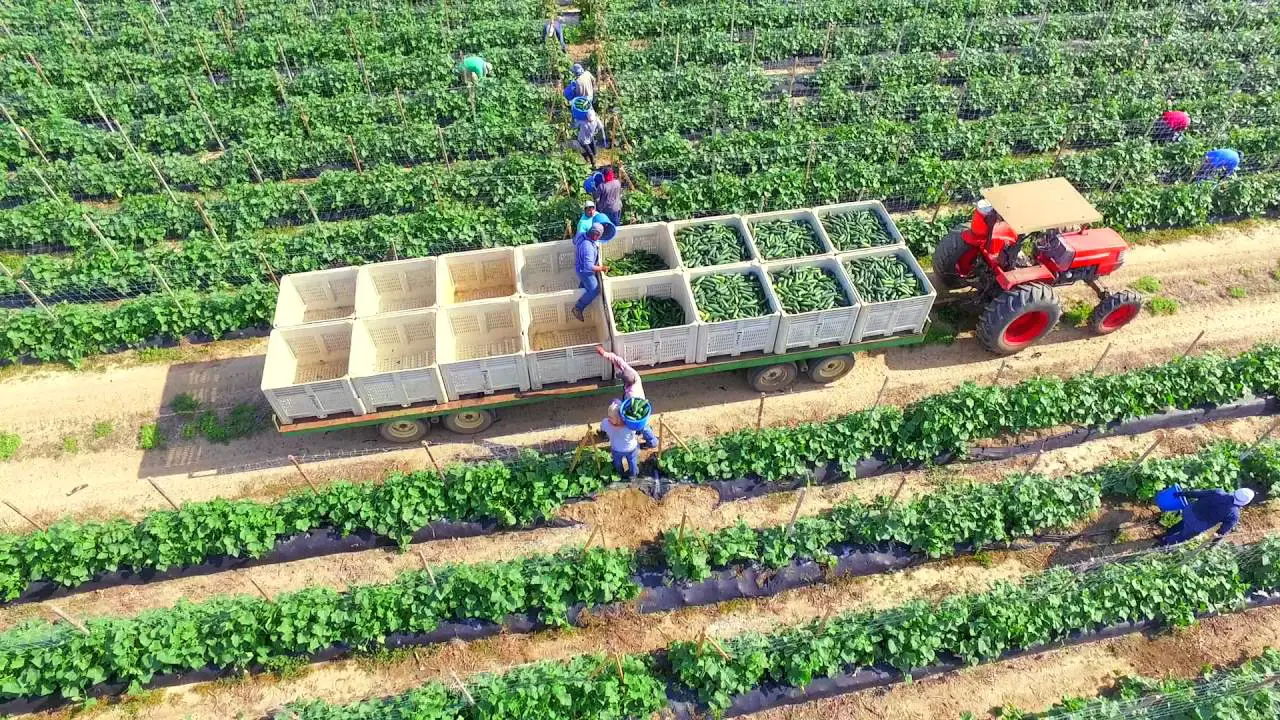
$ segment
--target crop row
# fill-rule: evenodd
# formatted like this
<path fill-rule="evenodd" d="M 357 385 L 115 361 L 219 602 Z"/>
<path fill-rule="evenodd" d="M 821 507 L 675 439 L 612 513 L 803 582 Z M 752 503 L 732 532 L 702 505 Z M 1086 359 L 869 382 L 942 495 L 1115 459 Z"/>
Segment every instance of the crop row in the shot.
<path fill-rule="evenodd" d="M 570 607 L 608 604 L 635 598 L 645 589 L 635 574 L 644 550 L 566 550 L 504 562 L 449 566 L 404 574 L 388 585 L 361 586 L 344 593 L 313 587 L 267 600 L 252 597 L 222 598 L 145 613 L 134 618 L 100 617 L 87 621 L 88 636 L 37 621 L 0 636 L 0 647 L 21 648 L 0 653 L 0 697 L 19 698 L 55 694 L 75 699 L 96 683 L 148 684 L 156 674 L 265 666 L 334 646 L 371 648 L 390 635 L 433 633 L 444 622 L 475 620 L 498 622 L 514 614 L 533 615 L 537 622 L 554 626 L 568 624 Z M 704 580 L 713 567 L 738 567 L 755 563 L 773 571 L 797 561 L 833 562 L 836 547 L 892 545 L 931 558 L 952 555 L 959 548 L 980 548 L 1075 525 L 1096 511 L 1107 481 L 1119 478 L 1128 489 L 1142 486 L 1124 475 L 1141 469 L 1130 463 L 1110 466 L 1096 473 L 1057 478 L 1021 474 L 990 484 L 957 483 L 899 506 L 885 497 L 869 505 L 851 499 L 816 517 L 758 530 L 741 525 L 711 535 L 672 529 L 661 542 L 669 582 Z M 1167 472 L 1155 474 L 1150 492 L 1163 488 L 1166 478 L 1193 487 L 1233 486 L 1237 481 L 1269 487 L 1280 480 L 1280 457 L 1270 448 L 1241 462 L 1239 446 L 1218 446 L 1199 456 L 1165 461 Z M 29 641 L 42 633 L 48 638 L 36 645 Z"/>
<path fill-rule="evenodd" d="M 587 656 L 543 663 L 498 675 L 484 675 L 465 688 L 434 682 L 402 695 L 339 707 L 318 701 L 293 703 L 279 716 L 305 720 L 352 720 L 371 717 L 427 720 L 532 717 L 554 720 L 573 717 L 647 717 L 681 698 L 692 696 L 713 713 L 727 709 L 737 695 L 759 688 L 802 688 L 819 679 L 871 668 L 909 674 L 942 663 L 975 664 L 992 661 L 1009 652 L 1043 648 L 1096 630 L 1126 623 L 1191 624 L 1201 614 L 1238 610 L 1252 594 L 1280 588 L 1280 541 L 1271 537 L 1253 546 L 1151 555 L 1085 572 L 1055 569 L 1017 583 L 1001 582 L 985 592 L 947 597 L 937 605 L 921 599 L 881 611 L 855 611 L 764 634 L 748 633 L 717 642 L 707 640 L 677 641 L 653 656 Z"/>
<path fill-rule="evenodd" d="M 193 565 L 218 556 L 259 557 L 290 535 L 331 527 L 344 534 L 366 530 L 404 544 L 424 525 L 434 520 L 491 521 L 502 527 L 516 527 L 551 517 L 565 501 L 593 493 L 613 480 L 612 469 L 597 456 L 570 470 L 571 456 L 527 453 L 511 464 L 495 462 L 449 466 L 443 482 L 432 470 L 390 476 L 384 483 L 360 485 L 339 483 L 315 495 L 299 494 L 270 505 L 248 501 L 186 504 L 180 511 L 155 511 L 142 521 L 66 522 L 29 535 L 0 535 L 0 559 L 2 599 L 16 598 L 30 583 L 47 580 L 70 587 L 119 569 L 138 571 Z M 747 430 L 665 451 L 658 463 L 665 476 L 695 482 L 746 477 L 778 482 L 806 476 L 812 468 L 836 462 L 850 477 L 857 462 L 875 456 L 895 463 L 934 459 L 945 453 L 963 453 L 971 440 L 1069 424 L 1093 427 L 1176 408 L 1231 402 L 1253 394 L 1280 395 L 1280 346 L 1262 346 L 1227 360 L 1212 355 L 1187 358 L 1115 375 L 1081 375 L 1068 380 L 1038 378 L 1007 387 L 967 385 L 901 409 L 882 407 L 793 428 Z"/>
<path fill-rule="evenodd" d="M 684 64 L 725 64 L 735 62 L 789 61 L 796 57 L 834 59 L 885 53 L 935 52 L 1018 47 L 1070 39 L 1095 40 L 1114 36 L 1161 37 L 1192 29 L 1208 31 L 1273 27 L 1276 10 L 1259 5 L 1215 2 L 1186 9 L 1172 7 L 1155 10 L 1124 11 L 1082 15 L 1049 15 L 1043 23 L 1013 18 L 984 18 L 980 26 L 965 17 L 949 18 L 928 16 L 868 28 L 816 25 L 737 32 L 712 31 L 688 35 L 676 34 L 651 39 L 637 47 L 624 42 L 606 43 L 599 51 L 610 70 L 673 69 Z"/>
<path fill-rule="evenodd" d="M 101 50 L 52 45 L 40 36 L 7 41 L 16 46 L 0 66 L 8 88 L 23 89 L 47 83 L 57 86 L 76 87 L 85 82 L 136 82 L 136 78 L 181 77 L 196 78 L 207 71 L 230 74 L 244 69 L 284 68 L 279 55 L 282 46 L 290 69 L 338 60 L 355 61 L 365 53 L 412 55 L 427 51 L 447 53 L 515 49 L 507 64 L 510 73 L 520 75 L 546 67 L 546 58 L 536 53 L 542 24 L 532 20 L 469 20 L 451 29 L 437 18 L 425 18 L 406 11 L 379 13 L 379 23 L 359 20 L 366 12 L 314 21 L 307 17 L 283 34 L 268 37 L 225 38 L 212 23 L 207 29 L 191 32 L 196 37 L 155 53 L 148 42 L 146 48 Z M 32 53 L 41 66 L 40 73 L 26 60 L 25 53 Z"/>

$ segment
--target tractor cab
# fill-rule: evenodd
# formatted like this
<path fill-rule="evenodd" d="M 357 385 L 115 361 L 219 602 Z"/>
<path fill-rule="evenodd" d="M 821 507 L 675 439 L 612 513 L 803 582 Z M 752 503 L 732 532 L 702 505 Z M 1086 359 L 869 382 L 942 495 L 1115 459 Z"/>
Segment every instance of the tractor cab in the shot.
<path fill-rule="evenodd" d="M 1089 227 L 1103 220 L 1101 214 L 1064 178 L 1053 178 L 985 189 L 968 225 L 953 230 L 935 249 L 933 268 L 943 287 L 974 286 L 986 308 L 979 323 L 979 337 L 990 350 L 1003 354 L 1014 353 L 1044 336 L 1062 315 L 1054 287 L 1080 282 L 1088 283 L 1101 300 L 1089 325 L 1103 335 L 1118 329 L 1136 316 L 1142 302 L 1141 296 L 1130 291 L 1112 293 L 1101 288 L 1097 281 L 1122 266 L 1129 248 L 1125 240 L 1113 229 Z"/>

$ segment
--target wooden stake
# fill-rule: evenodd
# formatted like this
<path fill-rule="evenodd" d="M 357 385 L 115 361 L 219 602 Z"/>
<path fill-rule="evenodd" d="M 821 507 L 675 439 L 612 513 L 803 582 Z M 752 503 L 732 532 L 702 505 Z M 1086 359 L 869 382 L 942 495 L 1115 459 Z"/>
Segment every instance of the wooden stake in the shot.
<path fill-rule="evenodd" d="M 296 79 L 288 63 L 283 41 L 278 38 L 276 48 L 280 59 L 285 71 L 285 73 L 291 83 Z"/>
<path fill-rule="evenodd" d="M 874 402 L 872 407 L 878 407 L 881 401 L 888 384 L 889 384 L 889 377 L 886 375 L 879 390 L 877 394 Z"/>
<path fill-rule="evenodd" d="M 1043 441 L 1040 447 L 1026 471 L 1028 474 L 1034 472 L 1038 465 L 1045 451 L 1045 444 Z"/>
<path fill-rule="evenodd" d="M 438 476 L 443 480 L 444 474 L 441 467 L 435 459 L 429 445 L 429 441 L 423 440 L 421 444 L 427 455 Z"/>
<path fill-rule="evenodd" d="M 683 541 L 685 531 L 687 523 L 687 510 L 682 513 L 682 518 L 677 533 L 677 541 Z"/>
<path fill-rule="evenodd" d="M 1205 334 L 1206 330 L 1201 330 L 1197 336 L 1182 354 L 1181 357 L 1184 358 L 1188 356 L 1191 352 L 1198 344 Z"/>
<path fill-rule="evenodd" d="M 87 14 L 79 0 L 73 0 L 76 9 L 85 26 L 86 29 L 91 37 L 96 37 L 96 33 L 90 22 Z"/>
<path fill-rule="evenodd" d="M 619 681 L 625 685 L 626 680 L 622 662 L 622 656 L 620 653 L 614 655 L 614 659 L 616 666 Z"/>
<path fill-rule="evenodd" d="M 156 491 L 167 502 L 176 510 L 180 509 L 177 503 L 176 503 L 161 489 L 156 481 L 153 478 L 149 477 L 145 479 Z"/>
<path fill-rule="evenodd" d="M 901 493 L 905 486 L 907 479 L 905 475 L 904 475 L 897 488 L 894 494 L 891 498 L 891 503 L 896 503 Z"/>
<path fill-rule="evenodd" d="M 949 202 L 951 196 L 949 180 L 943 182 L 942 192 L 937 205 L 936 204 L 932 215 L 930 221 L 932 223 L 936 221 L 941 209 L 942 205 Z"/>
<path fill-rule="evenodd" d="M 475 706 L 475 701 L 474 699 L 466 687 L 459 678 L 455 671 L 451 669 L 450 674 L 460 690 L 466 698 L 469 704 Z"/>
<path fill-rule="evenodd" d="M 679 67 L 680 58 L 681 34 L 677 34 L 675 46 L 674 57 L 674 69 Z"/>
<path fill-rule="evenodd" d="M 169 22 L 158 4 L 157 0 L 151 0 L 151 3 L 156 14 L 167 27 Z"/>
<path fill-rule="evenodd" d="M 1260 445 L 1264 442 L 1278 429 L 1280 429 L 1280 417 L 1274 421 L 1264 433 L 1259 436 L 1241 456 L 1242 460 L 1246 459 L 1252 455 Z"/>
<path fill-rule="evenodd" d="M 284 86 L 283 80 L 278 70 L 273 72 L 274 77 L 281 104 L 289 105 L 289 101 L 287 93 Z M 309 127 L 304 123 L 304 129 L 309 137 Z"/>
<path fill-rule="evenodd" d="M 416 553 L 433 586 L 438 586 L 438 583 L 429 563 L 426 559 L 424 554 L 421 549 L 417 549 Z"/>
<path fill-rule="evenodd" d="M 356 171 L 359 173 L 363 173 L 363 166 L 357 151 L 357 149 L 352 136 L 347 134 L 346 139 L 352 156 Z"/>
<path fill-rule="evenodd" d="M 993 385 L 998 385 L 1000 381 L 1004 371 L 1007 366 L 1007 358 L 1001 361 L 1002 362 L 998 369 L 993 382 Z"/>
<path fill-rule="evenodd" d="M 816 158 L 816 140 L 811 140 L 809 146 L 809 150 L 806 162 L 805 181 L 806 185 L 810 181 L 812 166 Z"/>
<path fill-rule="evenodd" d="M 766 393 L 761 392 L 760 395 L 755 426 L 757 432 L 761 430 L 762 422 L 762 417 L 765 403 Z"/>
<path fill-rule="evenodd" d="M 704 637 L 712 646 L 722 658 L 726 661 L 730 659 L 729 657 L 719 642 L 714 638 L 708 635 Z"/>
<path fill-rule="evenodd" d="M 589 535 L 587 540 L 584 544 L 583 549 L 584 553 L 591 545 L 600 530 L 599 524 L 593 524 L 592 531 Z"/>
<path fill-rule="evenodd" d="M 38 168 L 33 166 L 31 169 L 36 175 L 42 186 L 50 197 L 51 199 L 55 200 L 59 199 L 56 193 L 47 181 L 43 174 Z"/>
<path fill-rule="evenodd" d="M 315 495 L 319 495 L 318 490 L 315 485 L 303 470 L 297 458 L 293 455 L 289 455 L 288 458 L 302 478 L 308 485 Z"/>
<path fill-rule="evenodd" d="M 149 155 L 144 158 L 146 163 L 149 165 L 160 184 L 165 191 L 172 202 L 178 204 L 179 200 L 166 181 L 161 171 L 152 158 Z"/>
<path fill-rule="evenodd" d="M 108 240 L 88 214 L 89 213 L 82 213 L 82 217 L 91 230 L 102 244 L 106 247 L 115 260 L 120 260 L 119 256 L 112 242 Z"/>
<path fill-rule="evenodd" d="M 238 574 L 245 578 L 265 600 L 270 601 L 270 596 L 265 591 L 252 577 L 247 571 L 240 571 Z"/>
<path fill-rule="evenodd" d="M 224 11 L 220 9 L 215 14 L 215 18 L 222 32 L 229 50 L 235 53 L 236 47 L 233 34 L 231 28 Z"/>
<path fill-rule="evenodd" d="M 11 502 L 7 501 L 3 501 L 5 505 L 37 530 L 44 531 L 46 528 L 33 520 L 21 511 L 14 505 Z"/>
<path fill-rule="evenodd" d="M 585 428 L 584 436 L 580 439 L 575 449 L 574 455 L 569 466 L 569 471 L 573 472 L 580 461 L 583 451 L 591 447 L 592 443 L 592 436 L 591 427 L 588 423 Z"/>
<path fill-rule="evenodd" d="M 13 280 L 19 287 L 23 289 L 33 302 L 43 311 L 56 321 L 57 319 L 51 311 L 32 290 L 25 280 L 17 278 L 7 266 L 0 262 L 0 270 L 9 278 Z"/>
<path fill-rule="evenodd" d="M 147 264 L 165 292 L 168 294 L 180 311 L 185 313 L 185 309 L 165 277 L 161 274 L 158 268 L 152 262 L 148 261 Z"/>
<path fill-rule="evenodd" d="M 447 168 L 451 168 L 451 163 L 448 154 L 445 140 L 442 129 L 438 124 L 437 127 L 437 132 L 440 145 L 442 158 Z"/>
<path fill-rule="evenodd" d="M 84 635 L 91 635 L 86 626 L 63 611 L 58 607 L 53 605 L 49 605 L 50 610 L 58 617 L 67 622 Z"/>
<path fill-rule="evenodd" d="M 201 40 L 195 39 L 195 45 L 201 58 L 204 67 L 211 85 L 216 85 L 216 83 L 213 72 Z"/>
<path fill-rule="evenodd" d="M 1135 468 L 1141 465 L 1163 441 L 1164 437 L 1158 437 L 1142 454 L 1134 465 Z"/>
<path fill-rule="evenodd" d="M 407 112 L 400 89 L 397 85 L 394 89 L 394 94 L 396 101 L 402 124 L 407 123 Z"/>
<path fill-rule="evenodd" d="M 832 41 L 835 27 L 835 23 L 831 21 L 828 25 L 826 37 L 825 37 L 821 56 L 823 61 L 826 61 L 830 45 Z"/>
<path fill-rule="evenodd" d="M 787 534 L 790 535 L 792 531 L 798 515 L 806 496 L 807 489 L 802 488 L 799 493 L 796 503 L 787 526 Z"/>
<path fill-rule="evenodd" d="M 256 163 L 252 154 L 249 150 L 245 149 L 243 152 L 257 183 L 261 184 L 264 181 L 260 170 Z"/>
<path fill-rule="evenodd" d="M 218 245 L 225 248 L 217 231 L 205 209 L 200 199 L 193 199 L 193 203 L 204 224 Z"/>
<path fill-rule="evenodd" d="M 689 448 L 680 435 L 676 432 L 674 428 L 667 426 L 668 430 L 671 434 L 673 438 L 681 448 L 687 451 L 689 450 Z"/>
<path fill-rule="evenodd" d="M 309 196 L 304 189 L 300 189 L 299 193 L 306 204 L 313 221 L 318 228 L 321 224 L 319 217 L 318 219 L 318 214 Z"/>
<path fill-rule="evenodd" d="M 1104 359 L 1106 358 L 1112 347 L 1113 341 L 1109 341 L 1090 372 L 1096 374 Z"/>
<path fill-rule="evenodd" d="M 302 123 L 305 135 L 310 138 L 312 133 L 309 114 L 305 109 L 300 109 L 299 114 L 299 118 Z"/>
<path fill-rule="evenodd" d="M 44 73 L 42 66 L 32 53 L 25 53 L 25 57 L 28 62 L 35 70 L 38 77 L 49 87 L 53 86 Z"/>

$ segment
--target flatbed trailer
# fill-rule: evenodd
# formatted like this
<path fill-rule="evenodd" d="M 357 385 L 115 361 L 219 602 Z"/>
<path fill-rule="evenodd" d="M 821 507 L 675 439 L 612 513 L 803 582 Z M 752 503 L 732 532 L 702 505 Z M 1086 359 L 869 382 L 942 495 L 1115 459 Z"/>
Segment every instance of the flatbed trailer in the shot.
<path fill-rule="evenodd" d="M 573 383 L 535 390 L 501 392 L 443 403 L 390 409 L 362 415 L 346 414 L 285 424 L 275 422 L 281 434 L 293 435 L 376 426 L 382 437 L 390 442 L 416 443 L 428 432 L 430 422 L 439 422 L 454 433 L 473 434 L 484 431 L 494 423 L 496 410 L 551 400 L 591 396 L 619 392 L 620 384 L 617 380 Z M 834 382 L 854 369 L 856 353 L 919 344 L 926 338 L 927 326 L 919 333 L 906 333 L 845 345 L 835 345 L 799 350 L 782 354 L 753 352 L 696 363 L 670 363 L 637 370 L 642 379 L 649 383 L 715 373 L 748 370 L 747 382 L 754 390 L 765 393 L 783 391 L 791 387 L 803 371 L 814 383 L 825 384 Z"/>

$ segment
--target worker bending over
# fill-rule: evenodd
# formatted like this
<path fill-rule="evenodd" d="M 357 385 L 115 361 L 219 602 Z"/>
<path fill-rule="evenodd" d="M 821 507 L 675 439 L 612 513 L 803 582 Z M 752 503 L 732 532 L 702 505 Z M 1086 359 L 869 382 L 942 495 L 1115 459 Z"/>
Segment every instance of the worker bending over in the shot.
<path fill-rule="evenodd" d="M 594 76 L 580 64 L 573 64 L 571 71 L 575 78 L 572 84 L 575 88 L 574 97 L 585 97 L 589 100 L 594 100 Z"/>
<path fill-rule="evenodd" d="M 596 136 L 600 138 L 602 142 L 607 140 L 603 123 L 594 108 L 590 108 L 585 119 L 575 120 L 577 128 L 577 140 L 582 150 L 583 157 L 594 170 L 596 166 Z"/>
<path fill-rule="evenodd" d="M 1191 120 L 1187 112 L 1170 110 L 1163 113 L 1160 118 L 1156 120 L 1152 130 L 1152 141 L 1159 143 L 1178 142 L 1189 128 Z"/>
<path fill-rule="evenodd" d="M 612 364 L 616 375 L 622 379 L 624 387 L 624 395 L 622 400 L 614 400 L 609 405 L 607 415 L 601 422 L 601 429 L 609 439 L 614 467 L 622 477 L 632 480 L 636 479 L 638 472 L 638 454 L 641 447 L 654 447 L 657 443 L 655 436 L 647 424 L 637 431 L 627 426 L 622 416 L 622 408 L 625 400 L 645 397 L 639 374 L 618 355 L 608 351 L 602 346 L 596 346 L 596 352 Z"/>
<path fill-rule="evenodd" d="M 1239 521 L 1241 509 L 1252 501 L 1255 494 L 1252 489 L 1242 488 L 1230 493 L 1222 489 L 1206 490 L 1189 490 L 1178 492 L 1178 497 L 1195 500 L 1182 513 L 1182 519 L 1162 537 L 1159 544 L 1165 546 L 1187 541 L 1211 529 L 1215 526 L 1219 526 L 1217 535 L 1220 539 L 1233 530 Z"/>
<path fill-rule="evenodd" d="M 621 217 L 622 205 L 621 196 L 622 190 L 620 181 L 610 165 L 590 175 L 584 183 L 584 190 L 591 194 L 599 210 L 616 226 L 621 224 Z"/>
<path fill-rule="evenodd" d="M 1234 174 L 1241 160 L 1239 153 L 1231 148 L 1219 148 L 1207 152 L 1202 166 L 1194 178 L 1196 182 L 1229 177 Z"/>
<path fill-rule="evenodd" d="M 465 83 L 472 84 L 492 74 L 493 70 L 492 66 L 480 56 L 476 55 L 471 55 L 464 58 L 458 65 L 456 69 L 460 72 L 462 79 Z"/>

